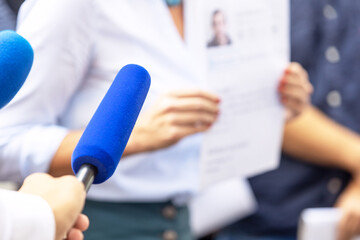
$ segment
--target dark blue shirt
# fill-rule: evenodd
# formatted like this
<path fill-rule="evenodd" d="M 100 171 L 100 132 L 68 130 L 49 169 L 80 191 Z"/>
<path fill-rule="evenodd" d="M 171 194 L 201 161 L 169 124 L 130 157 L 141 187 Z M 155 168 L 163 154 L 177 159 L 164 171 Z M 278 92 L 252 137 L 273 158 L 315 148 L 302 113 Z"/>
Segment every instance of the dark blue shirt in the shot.
<path fill-rule="evenodd" d="M 0 0 L 0 31 L 10 29 L 15 29 L 15 25 L 16 17 L 12 10 L 10 8 L 8 4 L 5 0 Z"/>
<path fill-rule="evenodd" d="M 291 25 L 292 61 L 300 62 L 309 72 L 310 79 L 315 88 L 312 100 L 314 105 L 335 121 L 359 133 L 360 129 L 360 0 L 291 0 Z M 230 231 L 241 231 L 258 234 L 270 234 L 295 235 L 298 221 L 301 211 L 306 208 L 319 207 L 332 207 L 339 195 L 347 184 L 350 176 L 344 171 L 316 166 L 284 155 L 281 160 L 280 168 L 271 172 L 249 179 L 259 203 L 259 209 L 256 214 L 241 221 L 230 227 Z"/>

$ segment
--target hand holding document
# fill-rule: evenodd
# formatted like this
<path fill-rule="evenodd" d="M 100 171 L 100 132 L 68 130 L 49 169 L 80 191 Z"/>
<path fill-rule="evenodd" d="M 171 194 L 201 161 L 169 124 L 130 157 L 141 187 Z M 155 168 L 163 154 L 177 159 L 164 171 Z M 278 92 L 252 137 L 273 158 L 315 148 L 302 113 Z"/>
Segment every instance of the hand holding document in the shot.
<path fill-rule="evenodd" d="M 218 182 L 237 177 L 249 177 L 277 167 L 279 158 L 282 136 L 282 130 L 284 116 L 283 109 L 279 101 L 276 89 L 283 72 L 289 61 L 289 0 L 195 0 L 186 2 L 188 11 L 188 33 L 190 41 L 190 46 L 202 64 L 204 84 L 207 89 L 219 95 L 222 100 L 221 106 L 221 113 L 218 121 L 209 132 L 205 134 L 201 153 L 200 178 L 202 189 Z"/>

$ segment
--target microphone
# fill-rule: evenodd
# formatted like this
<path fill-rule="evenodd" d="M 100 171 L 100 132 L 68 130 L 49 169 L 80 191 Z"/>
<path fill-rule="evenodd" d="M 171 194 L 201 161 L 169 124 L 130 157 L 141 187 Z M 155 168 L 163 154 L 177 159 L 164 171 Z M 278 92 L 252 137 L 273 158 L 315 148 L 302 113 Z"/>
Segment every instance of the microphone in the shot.
<path fill-rule="evenodd" d="M 32 66 L 34 56 L 32 48 L 28 41 L 15 32 L 13 31 L 8 30 L 0 32 L 0 108 L 4 107 L 8 103 L 10 102 L 22 86 L 26 79 L 29 73 Z"/>
<path fill-rule="evenodd" d="M 78 179 L 83 182 L 87 191 L 93 183 L 98 184 L 102 183 L 111 177 L 115 171 L 125 148 L 148 92 L 151 80 L 149 73 L 143 67 L 132 64 L 124 67 L 120 70 L 108 91 L 100 104 L 81 137 L 72 155 L 72 168 Z"/>

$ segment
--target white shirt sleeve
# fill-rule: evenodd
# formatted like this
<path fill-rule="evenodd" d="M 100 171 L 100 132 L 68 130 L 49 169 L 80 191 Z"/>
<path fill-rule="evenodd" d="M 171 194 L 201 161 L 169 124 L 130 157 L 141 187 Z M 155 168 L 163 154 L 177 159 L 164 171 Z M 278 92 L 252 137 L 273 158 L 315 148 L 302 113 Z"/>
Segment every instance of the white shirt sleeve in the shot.
<path fill-rule="evenodd" d="M 0 111 L 0 180 L 9 180 L 19 182 L 32 173 L 37 172 L 47 172 L 50 163 L 60 144 L 68 132 L 67 129 L 58 125 L 59 118 L 71 100 L 73 95 L 79 87 L 87 72 L 91 60 L 92 48 L 92 1 L 88 0 L 26 0 L 20 12 L 19 18 L 18 33 L 27 39 L 34 49 L 34 60 L 33 67 L 25 84 L 10 104 Z"/>
<path fill-rule="evenodd" d="M 50 207 L 45 200 L 40 197 L 11 191 L 0 190 L 0 240 L 53 240 L 55 237 L 55 221 L 53 213 Z"/>

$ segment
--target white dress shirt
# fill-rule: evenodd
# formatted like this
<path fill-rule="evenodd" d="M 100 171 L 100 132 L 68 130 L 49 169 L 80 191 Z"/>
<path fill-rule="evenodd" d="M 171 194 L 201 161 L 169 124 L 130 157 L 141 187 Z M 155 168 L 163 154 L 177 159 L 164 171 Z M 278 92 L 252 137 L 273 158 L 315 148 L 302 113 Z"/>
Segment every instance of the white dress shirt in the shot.
<path fill-rule="evenodd" d="M 47 202 L 40 197 L 11 191 L 0 190 L 0 240 L 53 240 L 55 237 L 55 222 L 53 212 Z"/>
<path fill-rule="evenodd" d="M 0 112 L 0 177 L 20 181 L 33 172 L 46 172 L 53 157 L 63 139 L 70 129 L 83 129 L 87 124 L 120 68 L 128 63 L 135 63 L 147 68 L 152 78 L 152 84 L 143 111 L 147 109 L 161 94 L 175 89 L 196 88 L 201 87 L 197 65 L 187 46 L 178 33 L 164 0 L 27 0 L 20 11 L 18 32 L 29 40 L 34 49 L 35 57 L 33 68 L 25 84 L 13 101 Z M 198 189 L 198 164 L 201 135 L 194 135 L 169 148 L 149 153 L 138 154 L 122 159 L 116 172 L 108 182 L 91 188 L 89 198 L 110 201 L 128 201 L 145 202 L 173 200 L 181 204 Z"/>

